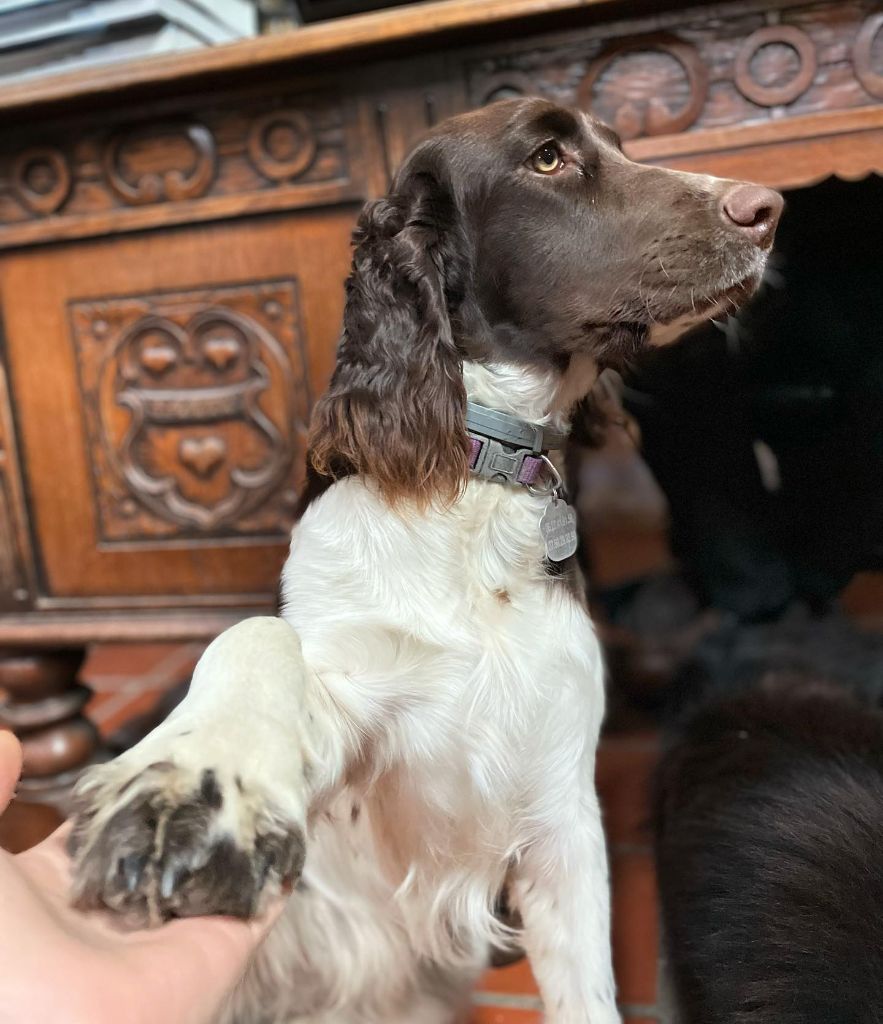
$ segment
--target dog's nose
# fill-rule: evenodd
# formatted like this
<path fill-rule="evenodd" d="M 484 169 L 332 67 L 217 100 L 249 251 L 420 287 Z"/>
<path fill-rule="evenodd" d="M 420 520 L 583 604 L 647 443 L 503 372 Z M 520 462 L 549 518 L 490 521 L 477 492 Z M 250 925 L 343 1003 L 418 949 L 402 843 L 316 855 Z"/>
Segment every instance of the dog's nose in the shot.
<path fill-rule="evenodd" d="M 723 197 L 722 212 L 726 220 L 747 236 L 759 247 L 766 248 L 771 245 L 782 211 L 784 203 L 783 197 L 778 193 L 762 186 L 750 184 L 741 184 L 736 186 Z"/>

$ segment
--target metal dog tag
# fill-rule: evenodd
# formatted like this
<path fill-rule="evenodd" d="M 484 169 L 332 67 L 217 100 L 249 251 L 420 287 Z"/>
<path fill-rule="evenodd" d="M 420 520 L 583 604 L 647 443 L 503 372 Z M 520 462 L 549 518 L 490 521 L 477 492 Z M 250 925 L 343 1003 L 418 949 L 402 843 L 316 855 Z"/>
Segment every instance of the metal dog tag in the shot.
<path fill-rule="evenodd" d="M 578 540 L 575 510 L 564 501 L 556 497 L 549 504 L 540 521 L 540 530 L 544 543 L 547 557 L 553 561 L 560 562 L 574 554 L 577 548 Z"/>

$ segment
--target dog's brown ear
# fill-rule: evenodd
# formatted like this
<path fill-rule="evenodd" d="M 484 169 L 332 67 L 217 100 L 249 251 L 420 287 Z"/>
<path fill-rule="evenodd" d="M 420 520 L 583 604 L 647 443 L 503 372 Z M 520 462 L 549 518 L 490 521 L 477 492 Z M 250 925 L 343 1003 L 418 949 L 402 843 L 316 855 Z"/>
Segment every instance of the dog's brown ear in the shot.
<path fill-rule="evenodd" d="M 329 478 L 358 472 L 374 479 L 382 495 L 393 505 L 411 498 L 421 506 L 454 500 L 467 480 L 467 436 L 465 430 L 465 395 L 461 358 L 453 339 L 449 310 L 450 293 L 461 290 L 453 279 L 462 276 L 458 223 L 453 201 L 430 170 L 402 171 L 389 196 L 365 206 L 354 235 L 354 255 L 337 363 L 328 391 L 315 407 L 310 438 L 310 460 L 315 470 Z"/>

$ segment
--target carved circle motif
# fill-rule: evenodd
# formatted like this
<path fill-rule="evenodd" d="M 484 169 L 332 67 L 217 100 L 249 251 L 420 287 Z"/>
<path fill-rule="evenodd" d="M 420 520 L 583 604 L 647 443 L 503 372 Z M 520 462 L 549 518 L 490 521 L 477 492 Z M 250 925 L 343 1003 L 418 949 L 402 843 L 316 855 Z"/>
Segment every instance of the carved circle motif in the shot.
<path fill-rule="evenodd" d="M 20 199 L 33 213 L 48 216 L 58 210 L 68 197 L 72 181 L 70 169 L 62 152 L 50 147 L 38 147 L 23 151 L 14 161 L 11 174 L 12 187 Z"/>
<path fill-rule="evenodd" d="M 191 200 L 205 194 L 214 179 L 217 157 L 215 140 L 208 128 L 199 124 L 189 124 L 161 130 L 136 131 L 113 139 L 104 150 L 102 162 L 107 180 L 113 190 L 126 202 L 132 205 L 145 205 L 166 200 L 173 201 Z M 186 168 L 175 167 L 161 171 L 146 167 L 140 171 L 125 167 L 127 157 L 136 158 L 139 147 L 145 139 L 158 134 L 185 140 L 192 153 L 192 164 Z"/>
<path fill-rule="evenodd" d="M 317 144 L 311 125 L 301 112 L 282 110 L 272 112 L 257 119 L 252 126 L 248 136 L 247 149 L 251 162 L 259 172 L 272 181 L 279 181 L 298 177 L 310 166 L 316 156 Z"/>
<path fill-rule="evenodd" d="M 496 101 L 538 94 L 530 79 L 526 74 L 514 70 L 501 72 L 481 78 L 477 84 L 476 93 L 479 105 L 483 106 Z"/>
<path fill-rule="evenodd" d="M 616 42 L 606 49 L 592 65 L 577 89 L 577 104 L 585 110 L 596 110 L 609 90 L 608 75 L 624 79 L 619 95 L 609 96 L 616 105 L 610 120 L 621 136 L 626 139 L 647 135 L 674 134 L 685 130 L 697 120 L 704 106 L 708 85 L 708 71 L 695 47 L 668 33 L 634 37 Z M 676 65 L 686 84 L 686 100 L 674 106 L 658 94 L 658 85 L 655 81 L 615 75 L 615 68 L 623 59 L 640 53 L 649 53 Z"/>
<path fill-rule="evenodd" d="M 883 99 L 883 72 L 876 70 L 873 66 L 873 55 L 874 45 L 883 28 L 883 12 L 869 18 L 863 25 L 856 39 L 853 52 L 853 63 L 856 76 L 869 94 L 879 99 Z"/>
<path fill-rule="evenodd" d="M 753 33 L 742 45 L 736 59 L 735 80 L 738 88 L 746 98 L 762 106 L 773 106 L 791 103 L 806 91 L 812 83 L 817 69 L 817 59 L 813 42 L 805 32 L 792 26 L 768 26 Z M 796 72 L 792 73 L 790 79 L 779 85 L 768 85 L 757 80 L 752 71 L 752 62 L 765 47 L 786 47 L 796 53 L 798 61 Z"/>

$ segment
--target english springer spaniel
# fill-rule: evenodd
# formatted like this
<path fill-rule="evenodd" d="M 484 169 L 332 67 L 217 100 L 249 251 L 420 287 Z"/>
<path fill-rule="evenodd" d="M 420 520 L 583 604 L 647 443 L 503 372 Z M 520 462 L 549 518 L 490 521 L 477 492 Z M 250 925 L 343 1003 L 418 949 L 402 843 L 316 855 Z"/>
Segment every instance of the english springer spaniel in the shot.
<path fill-rule="evenodd" d="M 572 415 L 604 366 L 622 364 L 645 346 L 675 337 L 690 324 L 736 307 L 760 282 L 782 205 L 781 196 L 758 186 L 637 164 L 627 159 L 614 132 L 585 113 L 539 99 L 502 102 L 443 122 L 411 151 L 386 197 L 367 204 L 359 220 L 336 370 L 312 417 L 307 486 L 282 577 L 282 617 L 245 620 L 215 640 L 197 665 L 188 697 L 162 725 L 115 761 L 88 772 L 80 785 L 73 841 L 76 898 L 86 907 L 105 906 L 143 924 L 196 913 L 257 914 L 287 883 L 298 883 L 284 914 L 229 1008 L 227 1020 L 327 1024 L 449 1024 L 468 1012 L 469 993 L 493 946 L 521 941 L 529 956 L 553 1024 L 613 1024 L 618 1018 L 610 956 L 608 875 L 604 836 L 594 786 L 594 756 L 604 708 L 603 662 L 572 557 L 577 533 L 555 463 Z M 516 935 L 493 912 L 503 887 L 523 926 Z"/>

